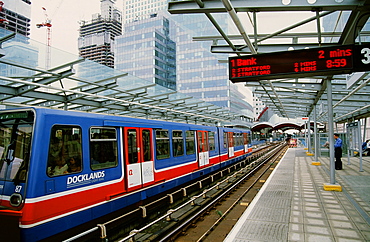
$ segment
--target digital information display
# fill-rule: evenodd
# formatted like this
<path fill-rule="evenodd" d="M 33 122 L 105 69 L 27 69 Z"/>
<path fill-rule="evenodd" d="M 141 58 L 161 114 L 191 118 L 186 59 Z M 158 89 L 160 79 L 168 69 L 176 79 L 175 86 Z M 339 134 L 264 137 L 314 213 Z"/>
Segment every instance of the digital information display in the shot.
<path fill-rule="evenodd" d="M 370 44 L 364 45 L 347 45 L 290 51 L 278 52 L 237 57 L 229 57 L 229 79 L 233 82 L 240 82 L 264 80 L 272 79 L 285 78 L 306 77 L 318 75 L 327 75 L 344 74 L 353 72 L 370 70 Z"/>

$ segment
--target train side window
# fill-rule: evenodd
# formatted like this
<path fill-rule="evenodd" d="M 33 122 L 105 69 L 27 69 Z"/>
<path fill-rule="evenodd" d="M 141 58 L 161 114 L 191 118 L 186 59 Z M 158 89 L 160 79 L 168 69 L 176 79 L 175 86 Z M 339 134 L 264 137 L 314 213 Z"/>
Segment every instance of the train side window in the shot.
<path fill-rule="evenodd" d="M 209 141 L 208 132 L 203 132 L 204 144 L 204 149 L 205 153 L 207 151 L 209 151 Z"/>
<path fill-rule="evenodd" d="M 142 141 L 143 155 L 144 161 L 151 161 L 152 159 L 152 152 L 151 137 L 150 130 L 145 129 L 145 130 L 142 131 Z"/>
<path fill-rule="evenodd" d="M 156 157 L 158 160 L 163 159 L 169 158 L 170 156 L 170 147 L 169 134 L 168 130 L 156 130 Z"/>
<path fill-rule="evenodd" d="M 198 137 L 198 141 L 199 151 L 197 152 L 205 152 L 209 151 L 209 145 L 208 132 L 206 131 L 198 131 L 197 133 Z"/>
<path fill-rule="evenodd" d="M 137 137 L 137 131 L 134 129 L 128 129 L 127 132 L 128 152 L 128 162 L 129 164 L 133 164 L 138 162 L 138 156 Z"/>
<path fill-rule="evenodd" d="M 241 144 L 241 134 L 239 133 L 235 133 L 236 141 L 236 146 L 240 146 Z"/>
<path fill-rule="evenodd" d="M 184 155 L 183 146 L 184 148 L 183 132 L 181 131 L 173 131 L 172 134 L 172 142 L 173 156 L 176 157 Z"/>
<path fill-rule="evenodd" d="M 225 148 L 229 147 L 227 146 L 228 142 L 227 144 L 228 140 L 228 137 L 226 132 L 224 132 L 223 135 L 223 147 Z"/>
<path fill-rule="evenodd" d="M 209 132 L 209 149 L 210 151 L 215 150 L 215 132 Z"/>
<path fill-rule="evenodd" d="M 91 166 L 92 170 L 95 170 L 109 168 L 117 166 L 118 163 L 117 158 L 118 157 L 117 152 L 117 140 L 116 129 L 112 128 L 92 127 L 94 128 L 90 128 L 90 158 Z"/>
<path fill-rule="evenodd" d="M 228 139 L 229 139 L 228 142 L 228 146 L 230 147 L 234 147 L 234 140 L 233 133 L 231 132 L 229 132 Z"/>
<path fill-rule="evenodd" d="M 72 173 L 81 172 L 82 168 L 82 156 L 81 133 L 81 128 L 77 126 L 72 126 L 56 125 L 52 127 L 51 132 L 50 142 L 48 156 L 47 174 L 50 176 L 57 176 L 65 174 Z"/>
<path fill-rule="evenodd" d="M 186 154 L 188 155 L 195 154 L 195 132 L 193 131 L 186 131 Z"/>
<path fill-rule="evenodd" d="M 243 133 L 243 141 L 244 145 L 248 144 L 248 134 L 247 133 Z"/>

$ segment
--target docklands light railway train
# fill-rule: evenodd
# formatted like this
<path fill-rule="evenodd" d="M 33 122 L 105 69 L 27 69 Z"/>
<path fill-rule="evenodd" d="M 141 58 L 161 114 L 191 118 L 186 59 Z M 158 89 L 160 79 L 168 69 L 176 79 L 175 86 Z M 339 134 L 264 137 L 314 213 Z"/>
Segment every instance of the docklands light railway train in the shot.
<path fill-rule="evenodd" d="M 118 116 L 41 108 L 20 108 L 0 111 L 0 241 L 6 235 L 25 241 L 35 241 L 44 239 L 113 212 L 220 169 L 248 156 L 252 151 L 249 142 L 250 130 L 218 127 L 131 118 Z"/>

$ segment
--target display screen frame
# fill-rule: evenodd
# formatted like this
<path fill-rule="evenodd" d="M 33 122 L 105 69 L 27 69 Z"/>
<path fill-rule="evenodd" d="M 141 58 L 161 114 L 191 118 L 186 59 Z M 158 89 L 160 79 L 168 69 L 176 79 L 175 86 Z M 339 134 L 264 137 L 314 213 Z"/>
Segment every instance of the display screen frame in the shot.
<path fill-rule="evenodd" d="M 342 74 L 347 74 L 356 71 L 363 71 L 370 70 L 370 44 L 364 45 L 345 45 L 288 51 L 251 55 L 233 57 L 229 57 L 229 79 L 233 82 L 255 81 L 272 79 L 304 77 Z"/>

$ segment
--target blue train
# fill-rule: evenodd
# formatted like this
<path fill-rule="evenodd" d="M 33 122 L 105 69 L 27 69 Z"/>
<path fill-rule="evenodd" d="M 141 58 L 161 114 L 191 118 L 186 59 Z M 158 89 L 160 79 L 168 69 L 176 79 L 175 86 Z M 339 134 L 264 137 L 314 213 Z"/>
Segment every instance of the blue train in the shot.
<path fill-rule="evenodd" d="M 71 111 L 56 110 L 41 108 L 22 108 L 0 111 L 0 235 L 24 241 L 35 241 L 47 238 L 128 206 L 192 180 L 213 172 L 248 156 L 252 150 L 249 142 L 250 130 L 218 127 L 131 118 L 118 116 Z"/>

